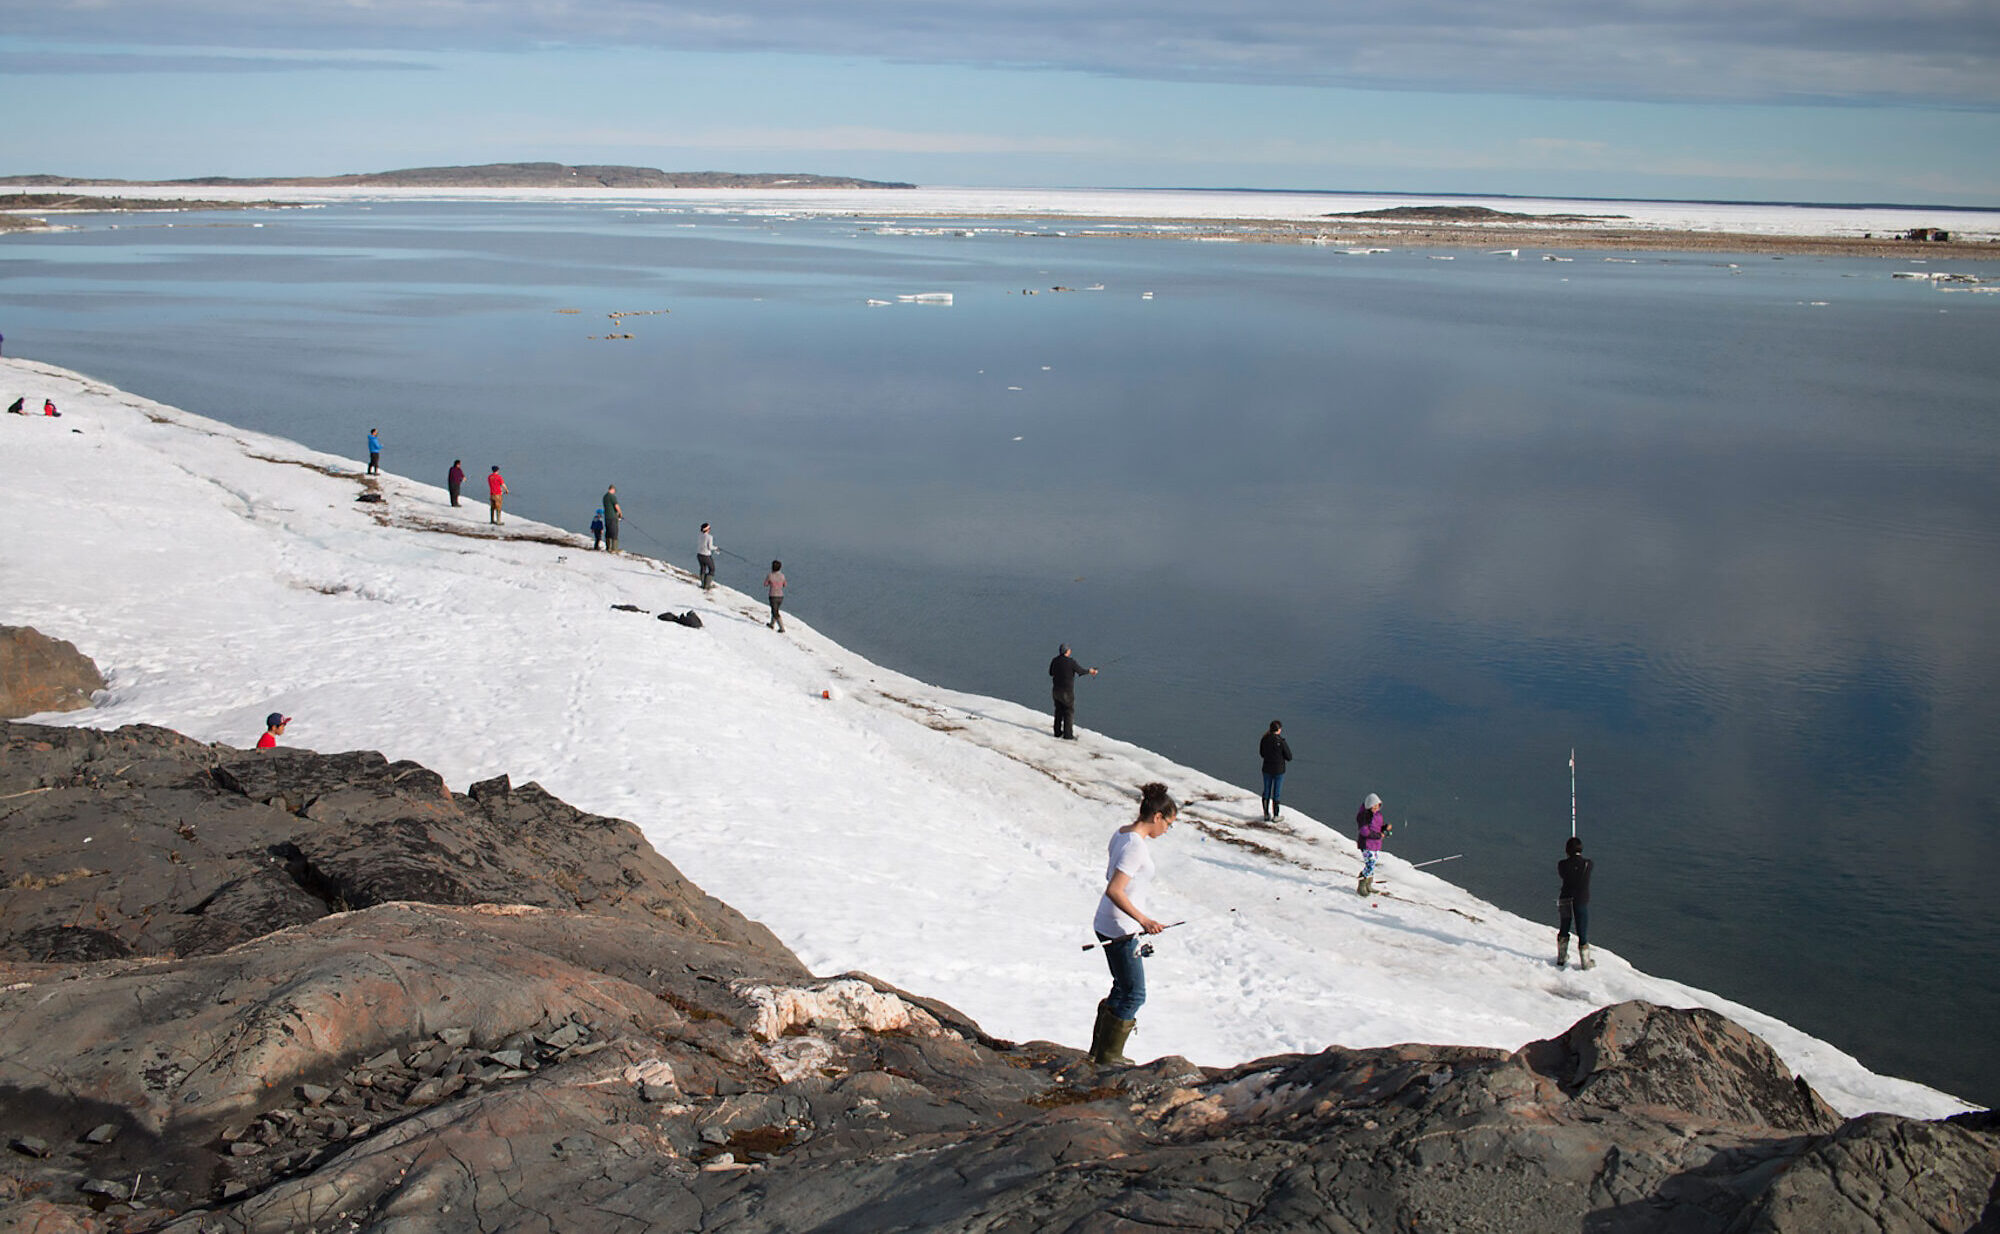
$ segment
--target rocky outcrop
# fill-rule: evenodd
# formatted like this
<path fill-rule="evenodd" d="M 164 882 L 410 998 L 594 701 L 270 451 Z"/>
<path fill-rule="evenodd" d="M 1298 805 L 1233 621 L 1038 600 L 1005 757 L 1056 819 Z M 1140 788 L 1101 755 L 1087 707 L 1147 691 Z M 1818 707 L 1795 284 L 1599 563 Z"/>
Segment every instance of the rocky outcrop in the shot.
<path fill-rule="evenodd" d="M 70 711 L 90 706 L 93 694 L 107 685 L 93 660 L 67 641 L 50 638 L 31 628 L 0 625 L 0 719 L 11 719 L 46 712 Z"/>
<path fill-rule="evenodd" d="M 0 1048 L 0 1229 L 225 1231 L 360 1230 L 967 1230 L 1938 1231 L 1994 1228 L 2000 1132 L 1990 1114 L 1931 1124 L 1879 1115 L 1843 1123 L 1752 1034 L 1713 1013 L 1624 1003 L 1516 1052 L 1418 1045 L 1285 1056 L 1212 1071 L 1173 1057 L 1122 1070 L 1096 1068 L 1067 1046 L 992 1040 L 954 1011 L 859 974 L 817 979 L 765 931 L 689 885 L 626 824 L 577 812 L 539 790 L 496 779 L 454 795 L 430 771 L 370 754 L 243 753 L 144 728 L 108 734 L 17 725 L 0 727 Z"/>

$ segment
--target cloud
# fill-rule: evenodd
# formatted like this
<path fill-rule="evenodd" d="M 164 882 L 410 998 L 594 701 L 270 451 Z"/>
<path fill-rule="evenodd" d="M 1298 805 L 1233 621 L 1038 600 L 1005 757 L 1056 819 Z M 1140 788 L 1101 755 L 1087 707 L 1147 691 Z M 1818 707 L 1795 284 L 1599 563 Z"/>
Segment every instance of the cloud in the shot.
<path fill-rule="evenodd" d="M 191 53 L 74 52 L 0 52 L 0 77 L 33 74 L 53 75 L 161 73 L 188 74 L 284 73 L 304 71 L 342 71 L 427 70 L 432 66 L 413 60 L 316 56 L 238 55 Z"/>
<path fill-rule="evenodd" d="M 0 0 L 0 26 L 14 37 L 90 41 L 114 36 L 120 44 L 363 50 L 526 50 L 549 45 L 810 53 L 892 61 L 1058 69 L 1119 77 L 1644 100 L 1833 103 L 1897 102 L 1987 108 L 2000 104 L 2000 9 L 1988 0 L 1769 0 L 1750 7 L 1727 0 L 1524 0 L 1500 6 L 1483 0 L 1092 0 L 1084 5 L 1042 0 L 364 0 L 310 4 L 276 0 Z"/>

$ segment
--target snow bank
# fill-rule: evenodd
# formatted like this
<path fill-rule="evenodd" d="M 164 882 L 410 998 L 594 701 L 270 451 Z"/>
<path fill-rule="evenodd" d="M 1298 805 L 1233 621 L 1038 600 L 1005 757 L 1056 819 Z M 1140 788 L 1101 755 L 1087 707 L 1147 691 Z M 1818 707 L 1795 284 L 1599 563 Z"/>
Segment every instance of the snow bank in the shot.
<path fill-rule="evenodd" d="M 1511 1047 L 1560 1032 L 1592 1008 L 1628 998 L 1715 1008 L 1761 1034 L 1838 1109 L 1940 1116 L 1967 1108 L 1944 1093 L 1873 1073 L 1829 1044 L 1717 996 L 1638 972 L 1605 946 L 1590 973 L 1550 968 L 1551 925 L 1518 919 L 1389 854 L 1384 897 L 1357 899 L 1353 844 L 1301 815 L 1267 827 L 1253 793 L 1087 730 L 1073 744 L 1050 741 L 1045 716 L 1010 703 L 938 689 L 866 661 L 813 632 L 810 607 L 788 612 L 789 636 L 767 630 L 759 600 L 724 587 L 704 597 L 685 572 L 641 557 L 592 553 L 587 538 L 515 518 L 496 534 L 479 502 L 451 509 L 441 488 L 389 474 L 365 479 L 360 458 L 337 458 L 144 400 L 59 368 L 0 359 L 0 396 L 54 397 L 64 418 L 2 416 L 0 622 L 32 625 L 93 655 L 111 683 L 95 709 L 45 719 L 106 728 L 142 721 L 248 747 L 273 709 L 295 716 L 286 742 L 331 751 L 366 747 L 428 764 L 458 788 L 503 771 L 541 784 L 581 808 L 630 819 L 699 885 L 768 925 L 818 973 L 862 970 L 958 1006 L 998 1036 L 1084 1042 L 1107 976 L 1097 952 L 1084 953 L 1109 833 L 1132 816 L 1136 784 L 1161 778 L 1186 802 L 1181 824 L 1155 846 L 1161 872 L 1149 909 L 1186 925 L 1161 938 L 1132 1051 L 1226 1065 L 1265 1053 L 1413 1041 Z M 644 519 L 648 477 L 616 474 L 628 513 Z M 698 610 L 700 631 L 612 608 Z M 391 433 L 384 462 L 403 465 Z M 373 484 L 385 500 L 356 501 Z"/>

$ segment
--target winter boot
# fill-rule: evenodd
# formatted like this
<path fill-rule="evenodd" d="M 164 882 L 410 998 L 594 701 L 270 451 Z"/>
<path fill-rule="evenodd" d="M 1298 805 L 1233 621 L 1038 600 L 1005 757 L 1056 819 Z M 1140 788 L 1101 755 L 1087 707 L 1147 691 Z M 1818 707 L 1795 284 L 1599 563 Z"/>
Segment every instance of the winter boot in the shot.
<path fill-rule="evenodd" d="M 1269 821 L 1271 816 L 1271 803 L 1268 797 L 1261 798 L 1262 816 L 1265 821 Z"/>
<path fill-rule="evenodd" d="M 1569 934 L 1559 932 L 1557 953 L 1555 962 L 1558 969 L 1566 967 L 1568 956 Z"/>
<path fill-rule="evenodd" d="M 1274 800 L 1272 806 L 1270 817 L 1272 821 L 1277 822 L 1280 817 L 1282 808 L 1280 803 Z"/>
<path fill-rule="evenodd" d="M 1091 1041 L 1087 1056 L 1093 1062 L 1097 1062 L 1103 1054 L 1108 1026 L 1113 1021 L 1107 1000 L 1101 1000 L 1097 1006 Z"/>
<path fill-rule="evenodd" d="M 1107 1032 L 1101 1051 L 1094 1060 L 1101 1066 L 1133 1066 L 1133 1061 L 1123 1053 L 1124 1047 L 1136 1027 L 1136 1020 L 1116 1018 L 1107 1011 Z"/>
<path fill-rule="evenodd" d="M 1578 949 L 1578 968 L 1587 970 L 1594 967 L 1594 959 L 1590 945 L 1580 943 Z"/>
<path fill-rule="evenodd" d="M 1373 876 L 1365 876 L 1358 879 L 1357 894 L 1362 897 L 1373 895 Z"/>

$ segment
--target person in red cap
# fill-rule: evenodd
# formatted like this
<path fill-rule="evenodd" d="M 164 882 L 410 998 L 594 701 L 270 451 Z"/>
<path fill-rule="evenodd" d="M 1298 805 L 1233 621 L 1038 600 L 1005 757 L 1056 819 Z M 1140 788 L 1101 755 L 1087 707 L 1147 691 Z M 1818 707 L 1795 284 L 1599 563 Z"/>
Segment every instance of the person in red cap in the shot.
<path fill-rule="evenodd" d="M 268 714 L 266 731 L 261 735 L 256 744 L 257 749 L 276 748 L 278 737 L 282 735 L 291 718 L 278 712 Z"/>

